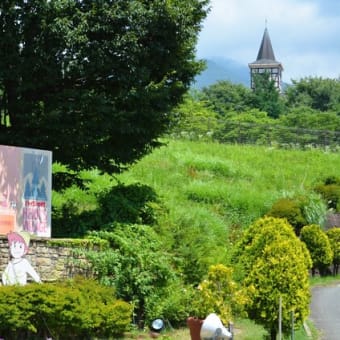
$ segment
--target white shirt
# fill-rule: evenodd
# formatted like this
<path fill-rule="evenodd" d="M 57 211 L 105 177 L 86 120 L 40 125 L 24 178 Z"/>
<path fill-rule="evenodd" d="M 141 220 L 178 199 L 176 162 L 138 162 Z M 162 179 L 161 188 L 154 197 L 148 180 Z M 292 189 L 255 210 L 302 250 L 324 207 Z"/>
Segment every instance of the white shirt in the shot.
<path fill-rule="evenodd" d="M 27 282 L 27 274 L 29 274 L 35 282 L 42 282 L 39 276 L 27 259 L 23 258 L 17 259 L 12 259 L 8 264 L 2 276 L 2 281 L 4 285 L 25 285 Z"/>

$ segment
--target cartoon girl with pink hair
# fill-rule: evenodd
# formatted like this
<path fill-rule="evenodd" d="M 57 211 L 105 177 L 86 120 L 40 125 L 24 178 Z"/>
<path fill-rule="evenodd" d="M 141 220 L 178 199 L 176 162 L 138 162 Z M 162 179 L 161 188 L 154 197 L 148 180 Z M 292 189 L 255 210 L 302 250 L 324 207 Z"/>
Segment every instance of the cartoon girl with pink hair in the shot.
<path fill-rule="evenodd" d="M 30 239 L 29 233 L 25 232 L 12 232 L 7 235 L 9 246 L 10 251 L 12 259 L 9 262 L 5 270 L 2 275 L 2 283 L 5 285 L 25 285 L 27 282 L 27 274 L 29 274 L 35 282 L 42 282 L 39 276 L 27 259 L 24 258 L 24 255 L 28 252 L 28 248 Z"/>

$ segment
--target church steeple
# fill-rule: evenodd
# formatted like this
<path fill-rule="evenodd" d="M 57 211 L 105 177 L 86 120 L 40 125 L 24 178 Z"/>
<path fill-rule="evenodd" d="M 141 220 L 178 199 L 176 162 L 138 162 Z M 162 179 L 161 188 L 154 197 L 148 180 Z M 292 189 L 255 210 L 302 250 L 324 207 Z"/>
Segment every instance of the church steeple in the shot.
<path fill-rule="evenodd" d="M 269 35 L 268 30 L 266 27 L 265 29 L 261 43 L 256 60 L 258 61 L 262 60 L 266 60 L 275 61 L 275 58 L 274 53 Z"/>
<path fill-rule="evenodd" d="M 254 79 L 255 75 L 267 72 L 270 74 L 270 79 L 274 80 L 275 84 L 279 91 L 281 91 L 281 82 L 282 72 L 283 68 L 280 62 L 276 61 L 274 53 L 268 31 L 267 26 L 265 28 L 261 43 L 258 53 L 256 61 L 248 64 L 250 69 L 251 74 L 251 88 L 254 88 L 255 84 Z"/>

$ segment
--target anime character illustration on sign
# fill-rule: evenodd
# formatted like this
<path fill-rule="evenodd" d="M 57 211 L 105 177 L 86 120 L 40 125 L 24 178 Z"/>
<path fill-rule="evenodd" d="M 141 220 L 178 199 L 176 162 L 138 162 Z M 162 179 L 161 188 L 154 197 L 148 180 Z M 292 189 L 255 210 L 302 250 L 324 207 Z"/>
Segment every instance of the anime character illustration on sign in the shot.
<path fill-rule="evenodd" d="M 39 275 L 24 256 L 28 252 L 29 248 L 30 235 L 26 232 L 12 232 L 7 235 L 10 253 L 12 257 L 2 275 L 2 283 L 5 285 L 25 285 L 27 282 L 27 274 L 29 274 L 35 282 L 42 283 Z"/>
<path fill-rule="evenodd" d="M 49 186 L 49 173 L 50 163 L 48 154 L 34 153 L 27 152 L 25 151 L 23 155 L 24 200 L 23 213 L 23 230 L 39 236 L 50 236 L 50 220 L 49 215 L 50 211 L 49 202 L 50 193 Z"/>
<path fill-rule="evenodd" d="M 11 232 L 18 232 L 22 230 L 34 235 L 41 237 L 51 237 L 51 202 L 52 180 L 52 153 L 51 151 L 0 145 L 0 235 L 6 235 Z"/>

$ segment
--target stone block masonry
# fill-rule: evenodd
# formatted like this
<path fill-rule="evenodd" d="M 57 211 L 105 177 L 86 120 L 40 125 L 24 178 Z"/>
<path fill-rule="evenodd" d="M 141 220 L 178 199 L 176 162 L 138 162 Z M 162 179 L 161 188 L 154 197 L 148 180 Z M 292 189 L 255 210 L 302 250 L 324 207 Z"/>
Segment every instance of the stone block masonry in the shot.
<path fill-rule="evenodd" d="M 67 246 L 67 241 L 66 239 L 63 246 L 55 245 L 50 244 L 51 239 L 47 238 L 38 238 L 32 237 L 30 241 L 29 253 L 25 255 L 25 257 L 35 269 L 40 276 L 43 282 L 53 282 L 63 280 L 74 277 L 76 275 L 88 276 L 88 266 L 85 258 L 80 255 L 74 255 L 72 244 L 70 241 L 70 246 Z M 7 236 L 5 235 L 0 235 L 0 274 L 2 274 L 10 259 Z M 27 281 L 30 281 L 29 276 Z"/>

